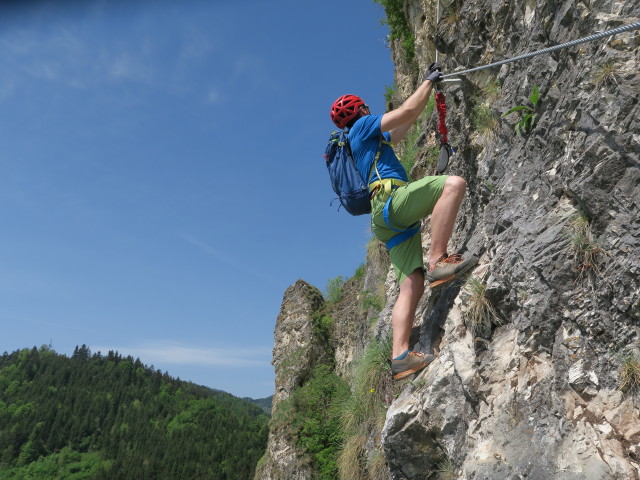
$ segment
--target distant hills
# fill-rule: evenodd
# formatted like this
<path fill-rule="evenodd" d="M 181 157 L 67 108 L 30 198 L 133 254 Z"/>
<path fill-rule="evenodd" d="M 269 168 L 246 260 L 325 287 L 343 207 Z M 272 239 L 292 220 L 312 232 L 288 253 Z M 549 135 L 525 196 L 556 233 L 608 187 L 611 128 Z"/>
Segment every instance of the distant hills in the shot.
<path fill-rule="evenodd" d="M 263 399 L 257 399 L 245 398 L 245 400 L 249 401 L 257 405 L 261 408 L 263 409 L 263 411 L 269 415 L 271 415 L 272 411 L 272 406 L 273 396 L 269 396 L 271 397 L 261 398 Z"/>
<path fill-rule="evenodd" d="M 257 400 L 241 399 L 225 393 L 176 379 L 144 365 L 137 359 L 111 351 L 105 355 L 92 353 L 85 345 L 76 348 L 71 357 L 59 354 L 46 346 L 6 353 L 0 357 L 0 480 L 31 478 L 63 480 L 99 479 L 110 480 L 143 479 L 197 479 L 245 480 L 253 478 L 255 467 L 266 447 L 271 398 Z"/>

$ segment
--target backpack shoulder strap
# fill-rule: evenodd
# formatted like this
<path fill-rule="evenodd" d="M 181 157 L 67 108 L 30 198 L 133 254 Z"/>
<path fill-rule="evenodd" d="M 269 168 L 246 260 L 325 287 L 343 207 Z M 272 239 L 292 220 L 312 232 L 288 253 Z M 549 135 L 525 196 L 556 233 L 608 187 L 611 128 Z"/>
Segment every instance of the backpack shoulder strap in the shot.
<path fill-rule="evenodd" d="M 378 148 L 374 158 L 374 162 L 369 173 L 367 181 L 367 186 L 371 181 L 373 174 L 374 169 L 379 180 L 382 180 L 377 168 L 377 162 L 380 157 L 382 150 L 384 144 L 390 144 L 384 139 L 384 135 L 381 134 L 379 139 Z"/>

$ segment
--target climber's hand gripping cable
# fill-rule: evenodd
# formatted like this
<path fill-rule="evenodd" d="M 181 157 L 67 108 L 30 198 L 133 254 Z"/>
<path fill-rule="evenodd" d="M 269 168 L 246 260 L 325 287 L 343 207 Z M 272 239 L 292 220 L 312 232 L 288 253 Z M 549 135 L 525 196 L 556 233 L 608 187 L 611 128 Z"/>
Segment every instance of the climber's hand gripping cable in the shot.
<path fill-rule="evenodd" d="M 430 80 L 437 90 L 437 83 L 441 82 L 443 77 L 440 64 L 434 62 L 429 66 L 427 71 L 425 74 L 426 80 Z"/>

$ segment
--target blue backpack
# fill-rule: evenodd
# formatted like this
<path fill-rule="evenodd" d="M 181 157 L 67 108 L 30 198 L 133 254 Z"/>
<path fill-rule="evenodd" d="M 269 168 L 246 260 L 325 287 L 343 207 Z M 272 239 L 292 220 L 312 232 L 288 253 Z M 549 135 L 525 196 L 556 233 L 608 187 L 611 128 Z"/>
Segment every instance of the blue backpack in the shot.
<path fill-rule="evenodd" d="M 348 139 L 348 132 L 342 131 L 334 131 L 331 135 L 324 157 L 325 157 L 333 190 L 337 194 L 342 206 L 352 215 L 359 215 L 371 213 L 371 195 L 368 185 L 375 169 L 377 174 L 376 165 L 381 153 L 383 143 L 386 143 L 381 135 L 374 162 L 368 176 L 369 181 L 365 182 L 356 167 L 352 155 Z M 410 238 L 420 231 L 420 221 L 404 229 L 397 229 L 391 226 L 389 218 L 389 209 L 391 201 L 391 196 L 384 205 L 383 212 L 384 221 L 390 229 L 398 233 L 385 243 L 388 250 Z"/>
<path fill-rule="evenodd" d="M 333 190 L 337 194 L 341 204 L 351 215 L 363 215 L 371 212 L 370 192 L 368 186 L 379 156 L 382 145 L 382 136 L 375 161 L 366 183 L 355 166 L 348 138 L 348 131 L 334 131 L 331 135 L 324 156 L 328 170 Z"/>

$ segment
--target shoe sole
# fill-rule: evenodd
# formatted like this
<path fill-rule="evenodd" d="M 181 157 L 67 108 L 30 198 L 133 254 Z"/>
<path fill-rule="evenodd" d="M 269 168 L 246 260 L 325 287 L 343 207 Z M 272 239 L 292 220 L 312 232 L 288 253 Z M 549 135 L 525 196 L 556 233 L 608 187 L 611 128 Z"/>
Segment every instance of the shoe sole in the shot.
<path fill-rule="evenodd" d="M 430 288 L 433 288 L 439 286 L 452 280 L 455 278 L 456 278 L 456 274 L 455 274 L 443 279 L 432 282 L 429 284 Z"/>
<path fill-rule="evenodd" d="M 433 355 L 428 355 L 426 360 L 421 366 L 401 372 L 393 376 L 393 380 L 400 380 L 405 378 L 424 369 L 434 361 L 436 357 Z"/>
<path fill-rule="evenodd" d="M 458 277 L 466 273 L 471 269 L 477 265 L 478 261 L 471 263 L 463 270 L 459 271 L 452 275 L 443 279 L 438 280 L 429 283 L 429 287 L 432 288 L 440 286 L 445 283 L 449 282 Z"/>
<path fill-rule="evenodd" d="M 400 380 L 405 378 L 425 368 L 428 364 L 426 363 L 421 366 L 413 369 L 407 370 L 393 376 L 394 381 L 395 380 Z"/>

